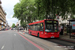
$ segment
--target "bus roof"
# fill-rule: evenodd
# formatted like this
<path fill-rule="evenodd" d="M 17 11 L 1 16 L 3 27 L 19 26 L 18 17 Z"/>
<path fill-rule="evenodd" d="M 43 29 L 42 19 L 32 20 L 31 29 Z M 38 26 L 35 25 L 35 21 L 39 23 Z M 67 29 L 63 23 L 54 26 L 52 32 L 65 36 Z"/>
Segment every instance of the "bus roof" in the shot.
<path fill-rule="evenodd" d="M 40 23 L 44 22 L 46 20 L 52 20 L 54 19 L 45 19 L 43 20 L 31 23 L 28 24 L 30 25 Z M 57 20 L 53 20 L 55 21 L 57 21 Z"/>

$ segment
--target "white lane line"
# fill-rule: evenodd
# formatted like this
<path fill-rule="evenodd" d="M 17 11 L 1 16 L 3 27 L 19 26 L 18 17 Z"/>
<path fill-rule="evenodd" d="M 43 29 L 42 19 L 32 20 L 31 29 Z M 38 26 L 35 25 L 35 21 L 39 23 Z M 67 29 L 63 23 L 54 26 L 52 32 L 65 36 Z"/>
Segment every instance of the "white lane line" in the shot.
<path fill-rule="evenodd" d="M 2 50 L 4 49 L 4 44 L 1 49 Z"/>
<path fill-rule="evenodd" d="M 13 35 L 16 36 L 16 34 Z"/>

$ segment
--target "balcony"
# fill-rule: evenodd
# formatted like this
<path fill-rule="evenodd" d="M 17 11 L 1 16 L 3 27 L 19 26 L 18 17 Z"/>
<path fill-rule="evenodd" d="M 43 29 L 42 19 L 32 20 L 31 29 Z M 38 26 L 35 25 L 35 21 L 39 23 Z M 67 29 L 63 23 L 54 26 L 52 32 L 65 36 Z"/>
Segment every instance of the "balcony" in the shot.
<path fill-rule="evenodd" d="M 0 21 L 0 25 L 6 26 L 5 23 L 1 23 Z"/>
<path fill-rule="evenodd" d="M 7 22 L 0 17 L 0 21 L 1 20 L 5 23 Z"/>
<path fill-rule="evenodd" d="M 2 3 L 1 0 L 0 1 L 0 5 Z"/>

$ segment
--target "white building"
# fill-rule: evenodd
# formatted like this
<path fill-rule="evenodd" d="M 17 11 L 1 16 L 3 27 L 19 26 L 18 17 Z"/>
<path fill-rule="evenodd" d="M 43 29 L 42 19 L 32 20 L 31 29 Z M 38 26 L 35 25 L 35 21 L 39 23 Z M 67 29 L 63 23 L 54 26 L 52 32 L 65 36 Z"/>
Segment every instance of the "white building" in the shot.
<path fill-rule="evenodd" d="M 58 20 L 57 18 L 55 19 L 59 21 L 59 24 L 64 24 L 68 25 L 69 23 L 68 19 L 69 20 L 70 18 L 71 20 L 70 15 L 68 15 L 68 18 L 64 20 L 63 19 L 60 15 Z"/>
<path fill-rule="evenodd" d="M 16 24 L 16 26 L 21 26 L 20 21 L 20 19 Z"/>

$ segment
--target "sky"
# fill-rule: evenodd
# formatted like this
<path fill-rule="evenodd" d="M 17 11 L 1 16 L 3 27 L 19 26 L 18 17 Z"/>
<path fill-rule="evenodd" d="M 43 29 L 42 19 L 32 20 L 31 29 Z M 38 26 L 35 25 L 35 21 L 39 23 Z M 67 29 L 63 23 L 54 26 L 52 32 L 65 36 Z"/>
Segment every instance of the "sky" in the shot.
<path fill-rule="evenodd" d="M 18 19 L 16 18 L 12 18 L 12 17 L 14 13 L 13 8 L 14 10 L 14 5 L 20 1 L 18 0 L 1 0 L 3 9 L 6 13 L 7 15 L 6 14 L 6 19 L 10 27 L 11 26 L 13 25 L 11 24 L 15 23 L 15 25 L 18 21 Z"/>

